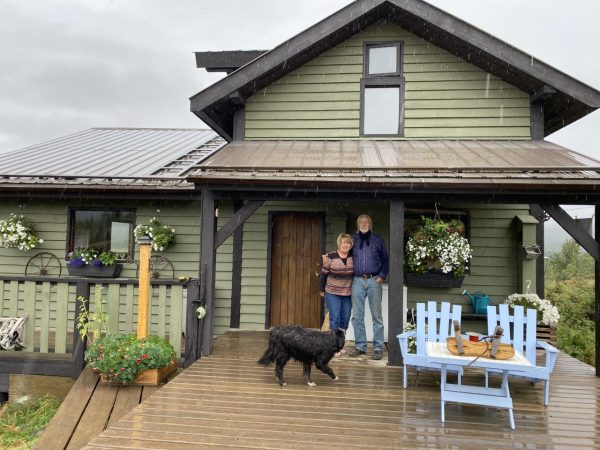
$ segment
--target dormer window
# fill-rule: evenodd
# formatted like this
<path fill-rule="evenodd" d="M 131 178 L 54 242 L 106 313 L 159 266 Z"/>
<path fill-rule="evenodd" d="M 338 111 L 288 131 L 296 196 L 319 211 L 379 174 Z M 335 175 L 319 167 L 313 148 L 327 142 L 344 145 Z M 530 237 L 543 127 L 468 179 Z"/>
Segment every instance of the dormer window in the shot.
<path fill-rule="evenodd" d="M 404 92 L 404 80 L 402 76 L 402 42 L 366 42 L 364 48 L 364 69 L 361 81 L 361 117 L 360 130 L 361 136 L 402 136 L 404 125 L 403 114 Z"/>

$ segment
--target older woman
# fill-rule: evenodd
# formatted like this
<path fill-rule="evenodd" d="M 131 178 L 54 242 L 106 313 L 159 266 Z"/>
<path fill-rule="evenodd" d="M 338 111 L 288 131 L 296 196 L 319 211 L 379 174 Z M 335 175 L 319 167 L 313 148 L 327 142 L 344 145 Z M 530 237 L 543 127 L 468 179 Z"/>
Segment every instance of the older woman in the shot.
<path fill-rule="evenodd" d="M 337 240 L 338 250 L 323 255 L 322 262 L 320 295 L 324 297 L 329 312 L 330 330 L 340 329 L 347 330 L 351 314 L 352 303 L 351 299 L 353 275 L 354 273 L 352 257 L 350 251 L 353 245 L 353 239 L 351 235 L 343 233 L 338 236 Z"/>

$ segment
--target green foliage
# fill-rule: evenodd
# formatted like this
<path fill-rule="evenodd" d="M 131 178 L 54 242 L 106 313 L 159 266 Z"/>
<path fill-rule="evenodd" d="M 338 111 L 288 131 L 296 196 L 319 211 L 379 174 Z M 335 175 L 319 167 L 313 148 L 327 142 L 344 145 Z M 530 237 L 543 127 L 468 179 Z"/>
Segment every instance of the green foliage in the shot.
<path fill-rule="evenodd" d="M 18 215 L 11 213 L 7 219 L 0 220 L 0 247 L 7 248 L 17 248 L 22 251 L 26 251 L 36 247 L 44 241 L 38 238 L 33 222 L 22 215 Z"/>
<path fill-rule="evenodd" d="M 546 276 L 546 296 L 551 299 L 560 312 L 561 319 L 557 328 L 558 348 L 566 353 L 578 359 L 591 365 L 595 364 L 595 344 L 594 311 L 595 296 L 594 287 L 594 265 L 593 258 L 583 253 L 575 241 L 570 240 L 563 245 L 560 251 L 550 256 Z"/>
<path fill-rule="evenodd" d="M 94 312 L 90 313 L 89 309 L 86 306 L 86 299 L 82 296 L 78 296 L 76 301 L 80 302 L 80 313 L 76 319 L 78 331 L 83 341 L 86 336 L 87 336 L 90 343 L 93 343 L 97 338 L 108 333 L 108 323 L 109 317 L 105 310 L 106 303 L 102 299 L 102 295 L 95 296 Z"/>
<path fill-rule="evenodd" d="M 468 267 L 468 263 L 472 255 L 472 251 L 467 239 L 462 236 L 465 227 L 461 221 L 455 220 L 447 222 L 437 219 L 432 219 L 421 215 L 421 223 L 408 239 L 405 250 L 406 271 L 412 273 L 425 273 L 431 270 L 439 269 L 444 273 L 451 273 L 456 277 L 462 276 Z"/>
<path fill-rule="evenodd" d="M 116 264 L 117 256 L 114 252 L 107 250 L 100 250 L 89 248 L 83 248 L 69 254 L 70 258 L 68 265 L 74 267 L 82 267 L 87 265 L 100 266 L 111 266 Z"/>
<path fill-rule="evenodd" d="M 110 381 L 118 382 L 126 384 L 132 382 L 140 371 L 148 369 L 167 367 L 176 357 L 174 349 L 164 338 L 156 336 L 150 336 L 144 339 L 137 339 L 135 335 L 110 334 L 99 338 L 89 347 L 85 354 L 85 359 L 94 372 L 103 375 Z"/>
<path fill-rule="evenodd" d="M 5 403 L 0 409 L 0 448 L 8 449 L 25 448 L 29 448 L 35 440 L 39 437 L 39 433 L 46 427 L 56 412 L 61 402 L 53 396 L 46 396 L 36 401 L 30 401 L 22 404 L 16 403 Z"/>
<path fill-rule="evenodd" d="M 579 245 L 573 240 L 567 240 L 563 245 L 560 251 L 550 255 L 546 273 L 546 282 L 559 282 L 575 278 L 594 278 L 594 260 L 590 255 L 582 251 Z"/>

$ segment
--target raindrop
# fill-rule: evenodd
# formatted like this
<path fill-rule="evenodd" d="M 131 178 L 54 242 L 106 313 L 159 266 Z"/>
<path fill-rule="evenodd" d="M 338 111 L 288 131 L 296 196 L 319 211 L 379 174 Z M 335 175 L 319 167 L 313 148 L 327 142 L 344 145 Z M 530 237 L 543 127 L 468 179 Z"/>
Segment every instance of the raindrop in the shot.
<path fill-rule="evenodd" d="M 505 123 L 503 121 L 503 105 L 500 105 L 500 124 L 501 124 Z"/>
<path fill-rule="evenodd" d="M 489 98 L 490 79 L 491 77 L 489 73 L 487 73 L 486 76 L 485 94 L 485 98 Z"/>

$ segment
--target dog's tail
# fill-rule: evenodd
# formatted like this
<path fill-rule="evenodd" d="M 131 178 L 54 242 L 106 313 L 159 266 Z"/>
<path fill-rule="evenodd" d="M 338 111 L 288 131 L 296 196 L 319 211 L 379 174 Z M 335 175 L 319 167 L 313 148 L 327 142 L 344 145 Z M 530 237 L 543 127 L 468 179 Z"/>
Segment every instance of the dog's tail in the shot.
<path fill-rule="evenodd" d="M 269 342 L 269 346 L 263 355 L 257 362 L 259 365 L 264 366 L 268 366 L 276 360 L 274 352 L 274 347 L 273 342 Z"/>

